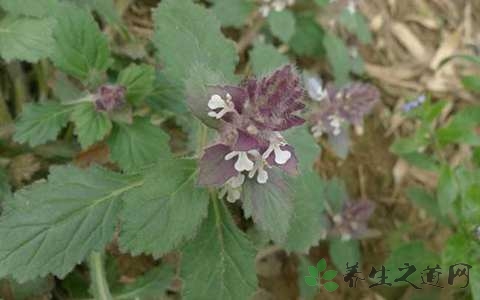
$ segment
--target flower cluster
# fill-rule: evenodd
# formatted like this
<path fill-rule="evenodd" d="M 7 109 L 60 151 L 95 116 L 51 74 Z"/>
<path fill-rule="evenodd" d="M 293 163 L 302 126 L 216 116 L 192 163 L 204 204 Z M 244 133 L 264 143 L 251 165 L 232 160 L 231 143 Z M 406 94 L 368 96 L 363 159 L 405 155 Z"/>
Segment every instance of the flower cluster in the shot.
<path fill-rule="evenodd" d="M 308 92 L 311 98 L 319 102 L 319 107 L 314 109 L 310 117 L 310 121 L 312 125 L 311 129 L 313 134 L 317 138 L 325 134 L 336 136 L 340 135 L 344 126 L 349 124 L 354 125 L 359 133 L 363 132 L 363 118 L 370 113 L 376 103 L 379 99 L 379 92 L 375 87 L 369 84 L 361 83 L 352 83 L 338 89 L 334 84 L 330 83 L 323 89 L 320 82 L 312 76 L 306 83 Z"/>
<path fill-rule="evenodd" d="M 275 11 L 280 12 L 278 11 L 283 11 L 286 7 L 291 6 L 295 3 L 295 0 L 260 0 L 260 12 L 263 17 L 267 17 L 272 10 Z"/>
<path fill-rule="evenodd" d="M 426 96 L 422 94 L 422 95 L 411 101 L 404 104 L 403 109 L 404 112 L 409 112 L 422 105 L 426 100 Z"/>
<path fill-rule="evenodd" d="M 293 149 L 282 136 L 281 132 L 304 123 L 303 119 L 295 114 L 305 106 L 301 101 L 303 93 L 299 77 L 292 66 L 288 65 L 275 71 L 269 76 L 259 79 L 248 79 L 240 86 L 217 86 L 209 87 L 208 111 L 208 117 L 218 121 L 219 140 L 213 145 L 205 149 L 204 154 L 200 161 L 199 184 L 203 186 L 223 187 L 220 196 L 227 195 L 227 199 L 232 202 L 240 198 L 240 188 L 247 177 L 255 180 L 259 184 L 265 184 L 269 178 L 269 168 L 277 167 L 292 175 L 297 174 L 297 159 Z"/>
<path fill-rule="evenodd" d="M 122 107 L 126 103 L 125 98 L 126 89 L 123 86 L 107 84 L 99 87 L 96 93 L 93 97 L 93 99 L 97 111 L 101 111 L 110 112 L 117 109 Z"/>
<path fill-rule="evenodd" d="M 367 223 L 374 211 L 375 207 L 372 201 L 363 200 L 356 202 L 347 201 L 344 205 L 342 211 L 332 217 L 332 221 L 333 225 L 332 230 L 332 235 L 340 236 L 342 240 L 359 239 L 367 233 L 368 229 Z"/>

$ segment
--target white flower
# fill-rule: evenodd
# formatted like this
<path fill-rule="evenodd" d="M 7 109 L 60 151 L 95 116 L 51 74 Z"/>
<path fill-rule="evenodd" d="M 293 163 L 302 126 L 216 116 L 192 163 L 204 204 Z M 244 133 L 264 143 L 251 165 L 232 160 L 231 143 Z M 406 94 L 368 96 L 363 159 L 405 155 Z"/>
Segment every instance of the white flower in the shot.
<path fill-rule="evenodd" d="M 248 152 L 251 154 L 255 157 L 255 161 L 253 169 L 249 172 L 248 177 L 253 178 L 257 173 L 257 181 L 259 184 L 263 184 L 267 182 L 268 180 L 268 174 L 264 167 L 268 167 L 268 165 L 264 158 L 263 158 L 257 150 L 252 150 Z"/>
<path fill-rule="evenodd" d="M 224 99 L 220 96 L 217 94 L 212 95 L 209 101 L 208 102 L 208 106 L 212 111 L 208 112 L 208 116 L 218 119 L 222 118 L 226 113 L 235 111 L 234 103 L 230 100 L 232 99 L 231 95 L 227 93 L 225 99 Z M 220 111 L 216 112 L 217 109 L 221 109 Z"/>
<path fill-rule="evenodd" d="M 356 6 L 355 2 L 351 0 L 352 1 L 349 1 L 347 8 L 348 12 L 353 15 L 354 14 L 356 13 Z"/>
<path fill-rule="evenodd" d="M 274 132 L 271 138 L 270 139 L 270 144 L 266 151 L 263 153 L 262 157 L 263 159 L 267 159 L 271 154 L 273 151 L 275 157 L 274 159 L 277 164 L 282 165 L 288 162 L 292 155 L 290 151 L 286 150 L 283 150 L 279 147 L 283 146 L 287 145 L 287 144 L 284 139 L 278 132 Z"/>
<path fill-rule="evenodd" d="M 341 132 L 341 127 L 342 119 L 336 115 L 333 115 L 328 117 L 329 123 L 330 125 L 333 129 L 333 134 L 334 136 L 338 136 Z"/>
<path fill-rule="evenodd" d="M 322 82 L 321 78 L 320 78 L 316 76 L 308 76 L 306 77 L 305 78 L 305 83 L 308 94 L 311 99 L 317 101 L 321 101 L 327 97 L 327 91 L 322 86 L 323 82 Z"/>
<path fill-rule="evenodd" d="M 230 160 L 235 157 L 238 157 L 236 162 L 234 165 L 235 170 L 240 171 L 238 172 L 246 171 L 250 171 L 254 168 L 254 163 L 250 160 L 247 154 L 247 152 L 243 151 L 232 151 L 225 156 L 225 160 Z"/>
<path fill-rule="evenodd" d="M 231 178 L 225 183 L 224 187 L 220 190 L 219 195 L 218 194 L 219 198 L 220 199 L 224 198 L 225 194 L 227 197 L 227 201 L 233 203 L 241 198 L 241 187 L 243 184 L 245 180 L 245 175 L 241 174 L 239 174 L 236 176 Z"/>

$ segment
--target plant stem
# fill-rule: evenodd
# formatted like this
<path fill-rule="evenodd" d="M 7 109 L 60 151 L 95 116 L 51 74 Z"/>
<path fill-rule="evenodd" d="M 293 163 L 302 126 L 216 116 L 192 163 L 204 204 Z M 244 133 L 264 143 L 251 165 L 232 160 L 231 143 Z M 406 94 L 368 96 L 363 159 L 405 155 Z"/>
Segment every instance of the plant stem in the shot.
<path fill-rule="evenodd" d="M 92 290 L 95 296 L 95 299 L 104 300 L 111 300 L 113 299 L 111 295 L 105 273 L 102 256 L 102 253 L 97 252 L 93 252 L 89 258 L 90 274 L 91 280 Z"/>

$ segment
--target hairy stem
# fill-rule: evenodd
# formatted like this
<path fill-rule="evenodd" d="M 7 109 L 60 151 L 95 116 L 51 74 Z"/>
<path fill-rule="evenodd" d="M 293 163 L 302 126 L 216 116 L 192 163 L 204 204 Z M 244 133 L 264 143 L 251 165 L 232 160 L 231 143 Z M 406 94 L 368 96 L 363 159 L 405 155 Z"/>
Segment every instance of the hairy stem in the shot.
<path fill-rule="evenodd" d="M 90 255 L 89 260 L 90 274 L 91 280 L 92 290 L 96 299 L 103 300 L 111 300 L 113 299 L 111 295 L 106 277 L 105 271 L 103 263 L 102 254 L 98 252 L 94 252 Z"/>

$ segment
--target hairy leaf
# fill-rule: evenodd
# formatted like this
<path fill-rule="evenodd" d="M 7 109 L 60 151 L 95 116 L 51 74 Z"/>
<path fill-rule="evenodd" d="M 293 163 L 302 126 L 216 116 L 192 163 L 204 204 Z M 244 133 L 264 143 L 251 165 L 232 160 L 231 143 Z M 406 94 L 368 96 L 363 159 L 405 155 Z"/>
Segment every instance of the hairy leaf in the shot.
<path fill-rule="evenodd" d="M 312 170 L 315 162 L 318 157 L 319 157 L 321 149 L 311 134 L 310 134 L 307 126 L 298 126 L 286 131 L 283 135 L 289 145 L 290 144 L 294 149 L 299 161 L 299 168 L 301 172 L 306 172 Z"/>
<path fill-rule="evenodd" d="M 234 70 L 238 59 L 233 42 L 226 39 L 222 34 L 220 30 L 220 23 L 212 13 L 203 7 L 188 0 L 167 0 L 161 2 L 154 14 L 155 26 L 155 36 L 153 40 L 158 52 L 158 58 L 165 66 L 165 73 L 177 80 L 182 81 L 186 79 L 189 73 L 191 66 L 197 64 L 203 64 L 209 66 L 213 71 L 222 73 L 227 79 L 233 79 Z"/>
<path fill-rule="evenodd" d="M 71 116 L 72 121 L 75 123 L 75 132 L 82 147 L 84 149 L 101 140 L 110 132 L 112 128 L 112 124 L 110 120 L 106 114 L 102 112 L 97 112 L 94 107 L 93 103 L 87 103 L 76 106 L 74 109 Z"/>
<path fill-rule="evenodd" d="M 16 193 L 12 201 L 8 201 L 4 213 L 0 219 L 0 277 L 9 274 L 21 281 L 52 273 L 62 278 L 77 264 L 83 260 L 91 251 L 102 249 L 112 239 L 120 203 L 118 197 L 124 192 L 141 184 L 137 178 L 128 177 L 96 167 L 85 170 L 81 170 L 71 166 L 52 167 L 48 182 L 38 182 Z"/>
<path fill-rule="evenodd" d="M 131 191 L 124 196 L 125 202 L 121 215 L 123 222 L 120 237 L 120 244 L 122 249 L 131 252 L 135 255 L 142 253 L 152 253 L 156 255 L 162 255 L 177 248 L 182 242 L 193 237 L 207 213 L 208 201 L 208 190 L 196 188 L 195 184 L 197 167 L 194 160 L 182 159 L 165 159 L 160 161 L 145 175 L 145 183 L 141 188 Z"/>
<path fill-rule="evenodd" d="M 159 158 L 165 158 L 170 156 L 170 151 L 168 143 L 168 136 L 162 129 L 151 124 L 149 118 L 136 118 L 132 124 L 115 123 L 111 134 L 107 140 L 110 150 L 111 159 L 119 164 L 125 170 L 139 169 L 147 165 L 155 163 Z"/>
<path fill-rule="evenodd" d="M 230 26 L 235 27 L 240 27 L 244 25 L 250 14 L 255 7 L 252 2 L 241 0 L 214 0 L 213 3 L 212 10 L 215 14 L 218 19 L 221 23 L 221 25 L 226 27 Z"/>
<path fill-rule="evenodd" d="M 0 22 L 0 56 L 7 61 L 15 60 L 15 59 L 27 61 L 32 63 L 49 56 L 52 52 L 54 48 L 54 41 L 52 35 L 54 24 L 54 19 L 37 19 L 22 17 L 17 17 L 10 16 L 3 18 Z"/>
<path fill-rule="evenodd" d="M 271 30 L 274 36 L 278 37 L 282 42 L 288 42 L 295 33 L 295 18 L 292 12 L 288 10 L 277 12 L 271 12 L 268 17 L 268 23 Z"/>
<path fill-rule="evenodd" d="M 125 69 L 119 74 L 118 83 L 126 88 L 127 92 L 126 96 L 129 101 L 133 103 L 139 103 L 139 101 L 143 100 L 153 91 L 153 87 L 155 80 L 155 70 L 153 66 L 143 65 L 132 65 Z"/>
<path fill-rule="evenodd" d="M 20 143 L 27 143 L 31 146 L 36 146 L 44 143 L 48 141 L 55 140 L 60 130 L 68 123 L 69 115 L 73 107 L 69 106 L 62 106 L 61 104 L 54 102 L 48 102 L 43 104 L 28 104 L 22 109 L 24 109 L 19 119 L 16 124 L 16 131 L 14 136 L 14 140 Z"/>
<path fill-rule="evenodd" d="M 211 203 L 209 211 L 209 216 L 201 227 L 196 238 L 183 249 L 181 276 L 184 280 L 184 299 L 207 300 L 215 299 L 230 300 L 240 300 L 249 299 L 251 295 L 256 289 L 255 260 L 256 251 L 251 243 L 241 231 L 235 225 L 227 209 L 220 203 Z"/>
<path fill-rule="evenodd" d="M 62 5 L 57 14 L 57 25 L 53 33 L 55 40 L 55 49 L 51 57 L 55 65 L 61 70 L 82 80 L 88 80 L 95 81 L 99 75 L 107 69 L 111 63 L 110 52 L 106 36 L 101 32 L 93 17 L 90 12 L 72 5 Z"/>
<path fill-rule="evenodd" d="M 289 62 L 288 57 L 278 52 L 276 48 L 269 44 L 266 44 L 258 41 L 250 52 L 250 58 L 252 66 L 253 73 L 258 76 L 263 76 L 268 73 L 288 63 Z"/>

